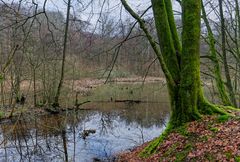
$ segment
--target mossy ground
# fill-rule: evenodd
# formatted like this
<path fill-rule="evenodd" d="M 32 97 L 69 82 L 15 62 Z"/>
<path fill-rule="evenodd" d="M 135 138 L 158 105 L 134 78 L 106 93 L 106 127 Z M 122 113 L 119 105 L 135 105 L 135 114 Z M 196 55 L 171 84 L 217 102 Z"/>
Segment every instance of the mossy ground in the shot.
<path fill-rule="evenodd" d="M 150 145 L 154 143 L 160 142 L 160 144 L 156 146 L 155 152 L 149 155 L 143 153 L 150 153 L 145 149 L 149 147 L 149 143 L 136 148 L 131 152 L 120 155 L 119 161 L 168 161 L 199 161 L 231 161 L 236 162 L 240 161 L 240 126 L 239 128 L 240 122 L 239 118 L 235 117 L 231 117 L 223 115 L 219 116 L 205 116 L 200 120 L 188 123 L 180 128 L 169 131 L 159 138 L 151 142 L 150 141 Z"/>

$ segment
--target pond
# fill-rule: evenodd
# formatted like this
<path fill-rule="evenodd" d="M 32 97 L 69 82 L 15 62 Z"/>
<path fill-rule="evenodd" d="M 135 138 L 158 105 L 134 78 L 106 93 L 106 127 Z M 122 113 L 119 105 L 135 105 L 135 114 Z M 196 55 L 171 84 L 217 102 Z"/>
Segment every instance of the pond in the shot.
<path fill-rule="evenodd" d="M 131 149 L 160 135 L 164 129 L 169 117 L 169 102 L 160 102 L 124 103 L 110 102 L 95 102 L 84 105 L 91 108 L 91 110 L 82 110 L 74 112 L 73 111 L 58 115 L 53 115 L 38 117 L 28 115 L 0 125 L 0 161 L 7 161 L 11 162 L 20 161 L 58 162 L 65 161 L 88 162 L 100 160 L 103 161 L 113 161 L 116 154 Z"/>

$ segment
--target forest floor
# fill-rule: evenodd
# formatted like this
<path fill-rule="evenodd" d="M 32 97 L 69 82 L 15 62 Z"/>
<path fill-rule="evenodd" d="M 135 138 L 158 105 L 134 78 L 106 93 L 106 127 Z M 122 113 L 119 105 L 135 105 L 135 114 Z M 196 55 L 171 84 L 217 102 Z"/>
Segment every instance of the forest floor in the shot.
<path fill-rule="evenodd" d="M 141 158 L 139 155 L 148 145 L 150 142 L 144 144 L 140 146 L 135 148 L 129 152 L 124 152 L 119 155 L 119 160 L 117 161 L 124 162 L 150 162 L 159 161 L 163 162 L 178 161 L 196 161 L 200 162 L 213 161 L 221 161 L 240 162 L 240 118 L 234 117 L 230 117 L 226 115 L 220 116 L 206 116 L 201 119 L 197 121 L 191 122 L 180 128 L 169 133 L 161 144 L 157 148 L 155 153 L 151 155 L 146 158 Z M 236 115 L 239 116 L 239 114 Z"/>

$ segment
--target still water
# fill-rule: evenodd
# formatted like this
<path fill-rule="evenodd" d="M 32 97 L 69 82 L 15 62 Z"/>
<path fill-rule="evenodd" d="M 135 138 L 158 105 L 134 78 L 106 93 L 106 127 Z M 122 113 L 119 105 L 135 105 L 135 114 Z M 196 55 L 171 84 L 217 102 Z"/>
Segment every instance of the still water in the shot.
<path fill-rule="evenodd" d="M 0 125 L 0 161 L 7 162 L 29 161 L 40 162 L 58 162 L 65 161 L 88 162 L 100 160 L 103 161 L 113 161 L 113 157 L 118 153 L 132 148 L 150 140 L 160 135 L 164 128 L 169 116 L 169 106 L 167 102 L 155 103 L 157 102 L 139 103 L 140 104 L 101 102 L 103 103 L 90 103 L 88 106 L 92 108 L 92 110 L 82 110 L 75 112 L 67 112 L 64 114 L 52 116 L 44 116 L 36 118 L 30 115 Z"/>

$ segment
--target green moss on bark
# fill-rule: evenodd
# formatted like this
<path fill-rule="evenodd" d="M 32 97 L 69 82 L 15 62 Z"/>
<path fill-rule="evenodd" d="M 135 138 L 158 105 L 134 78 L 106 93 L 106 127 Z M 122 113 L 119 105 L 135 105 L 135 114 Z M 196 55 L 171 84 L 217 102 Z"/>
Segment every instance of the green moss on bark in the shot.
<path fill-rule="evenodd" d="M 225 89 L 224 83 L 221 76 L 221 70 L 219 62 L 217 56 L 217 54 L 215 46 L 215 41 L 213 33 L 208 20 L 206 12 L 204 8 L 203 2 L 201 0 L 202 8 L 202 16 L 207 28 L 208 32 L 208 36 L 210 51 L 211 61 L 213 62 L 214 68 L 214 72 L 215 80 L 219 94 L 219 96 L 221 100 L 224 105 L 234 105 L 231 102 L 229 97 Z"/>
<path fill-rule="evenodd" d="M 171 0 L 165 0 L 166 11 L 167 13 L 169 25 L 171 32 L 174 45 L 176 51 L 176 55 L 177 54 L 181 55 L 182 53 L 182 48 L 181 43 L 179 39 L 179 36 L 178 35 L 176 26 L 174 16 L 172 10 L 172 4 Z"/>
<path fill-rule="evenodd" d="M 181 59 L 181 72 L 178 96 L 177 100 L 176 109 L 172 114 L 171 123 L 177 127 L 183 123 L 195 120 L 200 118 L 201 116 L 198 111 L 197 104 L 198 98 L 198 94 L 200 87 L 200 60 L 199 56 L 200 56 L 199 50 L 200 42 L 200 11 L 201 5 L 200 1 L 192 0 L 182 1 L 183 13 L 182 18 L 183 22 L 182 45 L 183 45 Z"/>
<path fill-rule="evenodd" d="M 211 103 L 204 97 L 202 89 L 200 89 L 198 96 L 198 109 L 201 114 L 209 115 L 218 114 L 224 115 L 227 114 L 226 111 L 225 111 L 218 106 Z"/>
<path fill-rule="evenodd" d="M 167 67 L 169 70 L 171 74 L 173 79 L 174 79 L 175 83 L 178 83 L 180 79 L 180 70 L 178 64 L 178 60 L 176 55 L 176 51 L 174 45 L 174 40 L 177 41 L 177 40 L 175 37 L 173 40 L 173 35 L 172 35 L 168 18 L 169 17 L 166 9 L 165 0 L 151 0 L 152 4 L 153 11 L 154 15 L 155 23 L 156 28 L 161 51 L 162 54 Z M 171 30 L 174 31 L 174 30 L 175 29 Z"/>

